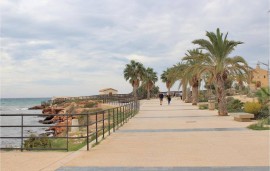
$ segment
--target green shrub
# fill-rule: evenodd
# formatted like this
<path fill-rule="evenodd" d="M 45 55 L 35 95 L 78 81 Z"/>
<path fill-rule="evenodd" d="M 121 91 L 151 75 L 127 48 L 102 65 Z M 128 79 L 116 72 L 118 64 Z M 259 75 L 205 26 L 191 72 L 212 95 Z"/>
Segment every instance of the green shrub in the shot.
<path fill-rule="evenodd" d="M 251 126 L 248 126 L 249 129 L 256 130 L 270 130 L 269 123 L 270 125 L 270 118 L 264 118 L 266 119 L 262 119 L 258 121 L 258 123 L 250 125 Z"/>
<path fill-rule="evenodd" d="M 270 118 L 269 106 L 265 105 L 262 105 L 262 107 L 258 114 L 256 116 L 255 114 L 255 119 L 261 119 Z"/>
<path fill-rule="evenodd" d="M 232 98 L 234 97 L 229 97 L 225 100 L 227 100 L 227 108 L 228 112 L 239 112 L 244 111 L 242 110 L 243 106 L 244 103 L 237 99 Z"/>
<path fill-rule="evenodd" d="M 25 140 L 24 142 L 24 146 L 26 149 L 41 148 L 51 148 L 51 141 L 48 137 L 44 135 L 40 136 L 39 137 L 33 134 L 31 134 L 29 139 Z"/>
<path fill-rule="evenodd" d="M 256 97 L 257 97 L 260 104 L 265 105 L 269 102 L 270 98 L 269 97 L 269 88 L 262 88 L 256 92 Z"/>
<path fill-rule="evenodd" d="M 199 109 L 203 110 L 208 109 L 208 104 L 200 104 L 199 107 Z"/>
<path fill-rule="evenodd" d="M 260 103 L 256 102 L 246 102 L 244 105 L 244 111 L 248 113 L 253 113 L 251 114 L 257 115 L 260 111 L 262 107 L 262 105 Z"/>
<path fill-rule="evenodd" d="M 92 108 L 96 106 L 97 106 L 97 102 L 89 102 L 85 104 L 84 107 L 85 108 Z"/>
<path fill-rule="evenodd" d="M 87 123 L 87 119 L 87 115 L 82 115 L 78 115 L 78 119 L 79 125 L 86 125 Z M 84 109 L 80 114 L 90 114 L 94 112 L 100 111 L 103 109 L 99 108 L 96 108 L 92 109 Z M 89 117 L 88 120 L 89 120 L 88 122 L 91 123 L 91 121 L 90 117 L 91 119 L 90 115 L 88 115 Z"/>

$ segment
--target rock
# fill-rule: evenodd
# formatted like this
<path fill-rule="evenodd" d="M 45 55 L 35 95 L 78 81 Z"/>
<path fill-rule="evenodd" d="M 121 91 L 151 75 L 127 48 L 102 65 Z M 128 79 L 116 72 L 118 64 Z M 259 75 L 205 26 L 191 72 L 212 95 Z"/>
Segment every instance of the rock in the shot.
<path fill-rule="evenodd" d="M 72 120 L 70 116 L 67 120 L 66 117 L 63 117 L 65 118 L 61 118 L 64 120 L 58 123 L 54 126 L 49 128 L 48 131 L 50 130 L 54 131 L 54 135 L 56 136 L 60 134 L 64 131 L 66 130 L 67 123 L 70 127 L 71 123 L 71 119 Z M 63 127 L 58 127 L 61 126 Z"/>
<path fill-rule="evenodd" d="M 28 110 L 39 110 L 44 109 L 45 106 L 39 105 L 41 106 L 36 106 L 28 108 Z"/>
<path fill-rule="evenodd" d="M 52 116 L 48 116 L 43 120 L 45 121 L 52 120 L 54 118 L 53 114 Z"/>
<path fill-rule="evenodd" d="M 65 109 L 63 108 L 59 108 L 49 107 L 44 109 L 43 109 L 42 113 L 45 114 L 57 114 L 63 110 Z"/>
<path fill-rule="evenodd" d="M 45 120 L 41 123 L 46 124 L 50 124 L 55 123 L 51 120 Z"/>

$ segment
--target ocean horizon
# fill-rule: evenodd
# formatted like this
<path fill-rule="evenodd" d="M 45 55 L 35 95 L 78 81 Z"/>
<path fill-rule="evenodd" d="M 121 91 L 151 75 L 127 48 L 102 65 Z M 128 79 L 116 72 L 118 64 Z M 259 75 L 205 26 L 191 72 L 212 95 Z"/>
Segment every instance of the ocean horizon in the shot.
<path fill-rule="evenodd" d="M 5 115 L 14 114 L 33 114 L 42 115 L 42 110 L 28 110 L 28 108 L 39 105 L 41 105 L 42 102 L 50 100 L 52 98 L 0 98 L 0 114 L 7 114 Z M 1 116 L 0 119 L 0 123 L 2 126 L 9 125 L 21 125 L 21 117 L 19 116 Z M 10 128 L 2 127 L 0 133 L 1 137 L 16 137 L 21 135 L 21 128 Z M 0 147 L 2 148 L 9 147 L 19 147 L 21 143 L 21 139 L 15 139 L 9 138 L 11 139 L 1 139 L 0 143 Z M 23 131 L 24 136 L 28 136 L 31 134 L 35 134 L 37 135 L 45 132 L 46 127 L 30 128 L 32 127 L 25 127 Z M 24 124 L 27 125 L 44 125 L 40 123 L 38 121 L 43 119 L 39 116 L 24 116 Z"/>

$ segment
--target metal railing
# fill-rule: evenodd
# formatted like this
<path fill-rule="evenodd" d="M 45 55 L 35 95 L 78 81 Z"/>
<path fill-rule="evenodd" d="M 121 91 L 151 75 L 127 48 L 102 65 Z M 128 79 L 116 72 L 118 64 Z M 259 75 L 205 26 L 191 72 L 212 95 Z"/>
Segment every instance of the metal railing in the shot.
<path fill-rule="evenodd" d="M 20 143 L 20 147 L 1 147 L 1 150 L 5 149 L 7 150 L 11 149 L 26 150 L 64 150 L 69 151 L 69 144 L 71 140 L 77 139 L 85 139 L 84 143 L 86 143 L 87 149 L 89 151 L 89 143 L 93 141 L 97 144 L 100 138 L 105 139 L 105 134 L 110 135 L 112 131 L 116 131 L 119 127 L 123 125 L 139 111 L 140 107 L 140 102 L 131 97 L 127 96 L 125 98 L 121 98 L 114 96 L 104 96 L 96 98 L 102 98 L 103 103 L 113 104 L 118 106 L 109 109 L 79 114 L 14 114 L 0 114 L 1 121 L 3 117 L 20 117 L 20 124 L 18 125 L 0 125 L 1 129 L 4 128 L 20 128 L 20 136 L 6 136 L 0 137 L 2 139 L 19 139 Z M 51 144 L 49 149 L 46 145 L 46 147 L 40 147 L 36 148 L 26 145 L 26 141 L 34 137 L 25 135 L 25 128 L 40 128 L 38 127 L 58 129 L 57 128 L 62 129 L 62 133 L 56 136 L 56 129 L 53 136 L 46 136 L 46 139 L 66 139 L 66 146 L 62 148 L 55 148 Z M 27 117 L 33 117 L 35 116 L 40 116 L 44 117 L 49 116 L 53 116 L 62 117 L 63 120 L 62 125 L 28 125 L 24 122 Z M 78 124 L 72 126 L 72 119 L 78 119 Z M 45 137 L 40 137 L 40 136 L 35 138 L 42 140 Z M 72 131 L 75 127 L 76 131 Z M 75 136 L 73 135 L 75 132 Z"/>

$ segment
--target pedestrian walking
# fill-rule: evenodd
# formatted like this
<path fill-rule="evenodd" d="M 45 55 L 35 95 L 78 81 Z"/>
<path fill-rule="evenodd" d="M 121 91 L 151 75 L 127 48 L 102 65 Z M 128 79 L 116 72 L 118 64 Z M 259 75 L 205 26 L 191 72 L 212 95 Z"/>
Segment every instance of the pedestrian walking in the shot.
<path fill-rule="evenodd" d="M 170 105 L 171 99 L 171 95 L 169 94 L 167 95 L 168 105 Z"/>
<path fill-rule="evenodd" d="M 162 105 L 164 95 L 162 94 L 164 93 L 160 93 L 159 96 L 160 101 L 160 105 Z"/>

